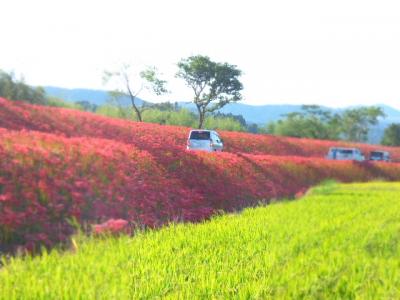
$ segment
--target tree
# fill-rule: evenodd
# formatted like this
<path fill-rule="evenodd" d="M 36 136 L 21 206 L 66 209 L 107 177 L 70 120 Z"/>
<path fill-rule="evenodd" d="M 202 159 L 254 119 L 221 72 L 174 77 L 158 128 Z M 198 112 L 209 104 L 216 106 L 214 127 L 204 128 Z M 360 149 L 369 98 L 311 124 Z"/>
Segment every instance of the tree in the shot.
<path fill-rule="evenodd" d="M 151 107 L 152 109 L 156 109 L 162 111 L 178 111 L 180 110 L 179 106 L 177 102 L 172 103 L 170 102 L 163 102 L 159 103 L 154 103 Z"/>
<path fill-rule="evenodd" d="M 400 146 L 400 123 L 392 123 L 390 126 L 385 129 L 381 144 L 383 145 L 392 146 Z"/>
<path fill-rule="evenodd" d="M 158 78 L 158 73 L 156 67 L 148 67 L 144 70 L 139 73 L 139 78 L 143 81 L 138 85 L 134 86 L 131 79 L 130 65 L 125 64 L 121 67 L 120 71 L 114 72 L 104 71 L 103 82 L 105 84 L 109 83 L 112 79 L 116 79 L 118 82 L 119 88 L 116 89 L 110 92 L 110 96 L 118 103 L 118 100 L 124 97 L 128 97 L 130 100 L 132 108 L 134 111 L 138 121 L 142 122 L 142 116 L 143 110 L 147 107 L 144 101 L 140 106 L 137 102 L 137 98 L 141 91 L 145 88 L 152 91 L 157 95 L 161 95 L 168 92 L 166 88 L 166 81 Z"/>
<path fill-rule="evenodd" d="M 182 59 L 178 64 L 179 70 L 176 75 L 179 78 L 185 80 L 187 86 L 193 89 L 194 95 L 193 101 L 197 108 L 199 119 L 198 128 L 202 128 L 205 120 L 206 114 L 216 111 L 229 103 L 240 101 L 242 98 L 240 91 L 244 88 L 238 78 L 243 73 L 234 65 L 230 65 L 226 63 L 219 63 L 211 61 L 207 56 L 198 55 Z"/>
<path fill-rule="evenodd" d="M 378 124 L 378 117 L 385 117 L 385 113 L 383 111 L 380 107 L 361 107 L 359 108 L 348 109 L 342 113 L 341 118 L 341 129 L 342 135 L 345 140 L 363 142 L 367 140 L 370 126 Z"/>
<path fill-rule="evenodd" d="M 248 124 L 247 123 L 245 119 L 242 115 L 235 115 L 231 113 L 227 113 L 217 112 L 212 115 L 216 118 L 230 118 L 235 120 L 239 123 L 245 128 L 246 128 Z"/>
<path fill-rule="evenodd" d="M 287 136 L 326 139 L 342 139 L 352 141 L 362 142 L 367 140 L 370 126 L 378 124 L 379 117 L 384 117 L 385 115 L 381 108 L 377 107 L 364 107 L 348 109 L 339 114 L 334 114 L 315 105 L 304 105 L 301 112 L 295 112 L 286 115 L 285 119 L 274 122 L 267 125 L 267 132 L 274 134 Z"/>
<path fill-rule="evenodd" d="M 95 112 L 98 106 L 99 105 L 97 105 L 85 100 L 81 101 L 78 101 L 74 103 L 80 106 L 81 106 L 84 111 Z"/>
<path fill-rule="evenodd" d="M 6 98 L 10 100 L 21 100 L 36 104 L 46 104 L 47 100 L 44 89 L 42 87 L 38 87 L 34 88 L 26 84 L 25 83 L 23 78 L 17 79 L 14 73 L 11 72 L 9 73 L 0 70 L 0 97 Z"/>
<path fill-rule="evenodd" d="M 340 132 L 337 125 L 339 116 L 337 114 L 333 114 L 329 111 L 322 108 L 316 105 L 302 105 L 302 111 L 287 114 L 284 119 L 269 123 L 267 126 L 267 132 L 278 135 L 286 136 L 322 139 L 338 139 Z"/>

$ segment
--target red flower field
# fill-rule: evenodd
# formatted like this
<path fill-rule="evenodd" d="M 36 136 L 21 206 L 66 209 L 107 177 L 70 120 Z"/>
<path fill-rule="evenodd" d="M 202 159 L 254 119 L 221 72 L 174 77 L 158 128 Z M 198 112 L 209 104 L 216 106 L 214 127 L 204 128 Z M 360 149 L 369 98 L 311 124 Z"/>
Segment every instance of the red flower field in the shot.
<path fill-rule="evenodd" d="M 73 110 L 45 107 L 0 99 L 0 251 L 9 251 L 21 246 L 34 251 L 40 245 L 49 246 L 66 241 L 73 232 L 75 222 L 86 225 L 103 223 L 110 219 L 128 220 L 130 228 L 158 227 L 169 222 L 192 221 L 201 221 L 220 211 L 233 211 L 277 198 L 290 197 L 304 193 L 305 189 L 326 179 L 336 179 L 342 181 L 366 181 L 375 179 L 400 180 L 400 163 L 342 162 L 328 161 L 323 158 L 332 145 L 352 145 L 341 142 L 299 139 L 231 132 L 220 132 L 226 146 L 226 153 L 207 153 L 189 152 L 185 150 L 188 128 L 125 121 Z M 381 149 L 389 149 L 395 159 L 400 159 L 400 148 L 377 147 Z M 373 145 L 355 144 L 363 151 L 367 152 L 377 148 Z M 124 222 L 120 221 L 110 228 L 119 227 Z"/>

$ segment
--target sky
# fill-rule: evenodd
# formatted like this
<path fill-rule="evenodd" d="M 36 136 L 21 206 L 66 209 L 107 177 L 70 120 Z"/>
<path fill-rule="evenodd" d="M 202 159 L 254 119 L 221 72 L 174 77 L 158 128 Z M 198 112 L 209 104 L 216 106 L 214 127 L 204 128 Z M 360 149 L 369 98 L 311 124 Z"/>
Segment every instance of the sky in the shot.
<path fill-rule="evenodd" d="M 140 94 L 141 98 L 152 101 L 180 101 L 192 98 L 192 92 L 181 80 L 174 77 L 179 59 L 198 54 L 209 56 L 212 60 L 237 65 L 243 72 L 242 78 L 244 103 L 257 105 L 268 104 L 315 104 L 337 107 L 383 103 L 400 109 L 400 1 L 338 0 L 333 1 L 317 0 L 277 0 L 273 1 L 237 0 L 204 0 L 200 1 L 186 0 L 114 0 L 110 1 L 72 0 L 0 0 L 0 68 L 24 76 L 26 82 L 32 85 L 98 89 L 114 88 L 102 84 L 103 70 L 117 70 L 124 62 L 132 66 L 134 82 L 138 82 L 134 76 L 147 66 L 156 66 L 168 82 L 171 93 L 163 97 L 157 97 L 145 91 Z"/>

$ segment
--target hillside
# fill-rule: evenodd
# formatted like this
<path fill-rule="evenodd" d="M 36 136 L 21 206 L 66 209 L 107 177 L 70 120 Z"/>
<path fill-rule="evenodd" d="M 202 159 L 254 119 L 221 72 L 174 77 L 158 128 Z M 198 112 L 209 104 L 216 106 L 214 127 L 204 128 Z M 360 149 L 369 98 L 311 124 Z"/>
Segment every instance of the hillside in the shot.
<path fill-rule="evenodd" d="M 178 299 L 337 299 L 400 299 L 399 284 L 399 250 L 398 233 L 400 229 L 398 197 L 400 187 L 398 183 L 370 183 L 372 184 L 327 185 L 313 189 L 306 197 L 296 201 L 278 203 L 255 209 L 247 209 L 240 214 L 220 216 L 210 221 L 197 225 L 172 225 L 161 230 L 138 233 L 135 237 L 106 238 L 98 239 L 76 238 L 76 247 L 74 252 L 52 252 L 36 258 L 16 258 L 7 263 L 0 272 L 0 299 L 63 299 L 67 298 L 92 299 Z"/>
<path fill-rule="evenodd" d="M 73 230 L 70 219 L 75 219 L 82 224 L 95 224 L 111 218 L 123 218 L 136 228 L 161 226 L 172 221 L 201 221 L 222 210 L 228 212 L 280 198 L 290 197 L 326 179 L 331 178 L 346 182 L 355 181 L 368 181 L 374 179 L 400 180 L 400 163 L 361 163 L 328 161 L 323 158 L 330 146 L 340 144 L 336 142 L 287 138 L 231 132 L 220 132 L 225 141 L 227 153 L 205 153 L 189 152 L 184 149 L 189 128 L 126 121 L 73 110 L 38 106 L 0 99 L 0 251 L 8 251 L 20 246 L 33 250 L 42 245 L 50 247 L 56 243 L 66 241 Z M 400 148 L 388 148 L 395 158 L 400 158 Z M 374 146 L 359 144 L 363 151 L 375 150 Z"/>
<path fill-rule="evenodd" d="M 3 100 L 0 103 L 0 127 L 15 130 L 21 130 L 26 129 L 62 135 L 69 137 L 89 137 L 104 138 L 122 142 L 132 143 L 143 150 L 152 151 L 167 143 L 171 147 L 180 151 L 185 148 L 187 136 L 189 129 L 184 127 L 132 122 L 131 121 L 109 118 L 89 113 L 58 108 L 37 106 Z M 222 131 L 221 135 L 225 142 L 227 152 L 287 156 L 323 157 L 327 154 L 329 147 L 338 146 L 358 147 L 366 154 L 375 149 L 382 149 L 390 151 L 395 159 L 400 159 L 400 148 L 387 147 L 376 145 L 361 144 L 338 141 L 328 141 L 282 137 L 267 135 Z"/>

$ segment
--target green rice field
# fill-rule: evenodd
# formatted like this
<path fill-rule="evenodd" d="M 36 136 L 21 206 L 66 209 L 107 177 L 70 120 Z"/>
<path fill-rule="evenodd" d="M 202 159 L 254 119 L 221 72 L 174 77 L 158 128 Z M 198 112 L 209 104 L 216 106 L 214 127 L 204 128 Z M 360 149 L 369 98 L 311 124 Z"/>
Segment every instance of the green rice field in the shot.
<path fill-rule="evenodd" d="M 240 213 L 220 216 L 204 223 L 171 225 L 160 230 L 141 232 L 133 237 L 84 238 L 76 237 L 77 249 L 69 251 L 54 251 L 35 257 L 2 258 L 3 265 L 0 269 L 0 299 L 330 299 L 400 299 L 400 183 L 373 182 L 366 184 L 340 184 L 330 183 L 314 188 L 304 197 L 298 200 L 277 202 L 267 206 L 244 210 Z"/>

